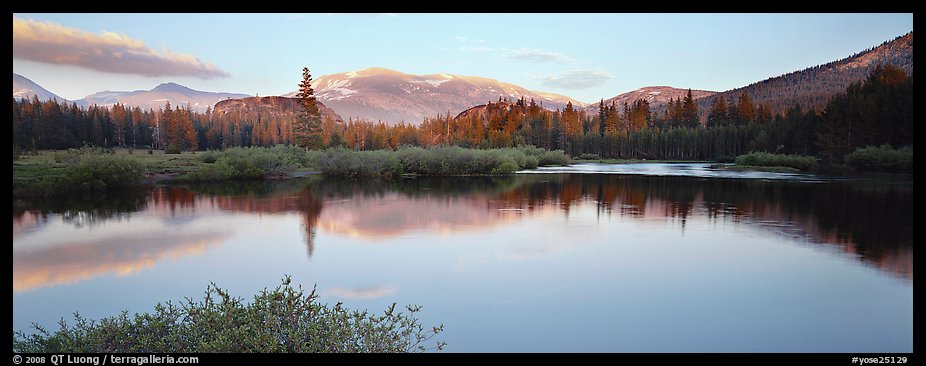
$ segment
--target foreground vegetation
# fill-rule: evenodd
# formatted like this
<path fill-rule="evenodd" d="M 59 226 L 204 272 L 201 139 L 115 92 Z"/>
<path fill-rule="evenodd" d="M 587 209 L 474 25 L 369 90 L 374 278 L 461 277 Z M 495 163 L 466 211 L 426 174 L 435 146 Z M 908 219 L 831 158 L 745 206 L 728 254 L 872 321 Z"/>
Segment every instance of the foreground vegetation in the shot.
<path fill-rule="evenodd" d="M 75 324 L 69 325 L 62 319 L 58 330 L 52 333 L 34 323 L 35 335 L 17 331 L 13 333 L 13 352 L 41 353 L 64 352 L 265 352 L 420 352 L 443 349 L 446 343 L 438 341 L 431 345 L 427 344 L 433 337 L 443 331 L 443 325 L 426 329 L 414 315 L 422 308 L 415 306 L 406 306 L 407 312 L 397 311 L 394 304 L 379 315 L 345 309 L 338 303 L 333 306 L 318 303 L 314 288 L 307 296 L 301 287 L 294 288 L 288 275 L 277 288 L 269 291 L 265 287 L 249 304 L 213 284 L 207 287 L 204 298 L 198 302 L 188 299 L 180 307 L 170 303 L 156 305 L 154 313 L 136 314 L 131 318 L 125 310 L 120 315 L 95 321 L 86 319 L 75 313 Z"/>
<path fill-rule="evenodd" d="M 805 171 L 814 170 L 817 166 L 817 160 L 811 156 L 803 156 L 791 154 L 774 154 L 766 152 L 750 152 L 750 153 L 738 156 L 735 160 L 735 165 L 743 167 L 782 167 Z"/>
<path fill-rule="evenodd" d="M 481 150 L 456 147 L 438 147 L 424 148 L 407 146 L 394 151 L 381 150 L 357 152 L 345 149 L 330 149 L 322 152 L 318 159 L 318 167 L 325 176 L 348 177 L 391 177 L 405 174 L 434 176 L 461 175 L 504 175 L 511 174 L 520 169 L 533 169 L 539 166 L 566 165 L 570 163 L 570 158 L 561 151 L 548 151 L 533 147 L 523 147 Z"/>

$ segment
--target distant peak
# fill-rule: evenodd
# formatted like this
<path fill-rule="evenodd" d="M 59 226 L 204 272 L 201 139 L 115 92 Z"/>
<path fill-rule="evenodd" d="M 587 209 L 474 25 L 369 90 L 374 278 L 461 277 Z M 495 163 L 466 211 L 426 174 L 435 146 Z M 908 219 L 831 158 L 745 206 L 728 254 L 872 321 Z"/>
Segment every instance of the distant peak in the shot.
<path fill-rule="evenodd" d="M 401 72 L 394 70 L 381 67 L 371 67 L 360 70 L 360 72 L 383 73 L 401 73 Z"/>
<path fill-rule="evenodd" d="M 152 91 L 165 92 L 188 92 L 193 90 L 189 88 L 179 84 L 171 82 L 166 82 L 168 83 L 163 83 L 152 89 Z"/>

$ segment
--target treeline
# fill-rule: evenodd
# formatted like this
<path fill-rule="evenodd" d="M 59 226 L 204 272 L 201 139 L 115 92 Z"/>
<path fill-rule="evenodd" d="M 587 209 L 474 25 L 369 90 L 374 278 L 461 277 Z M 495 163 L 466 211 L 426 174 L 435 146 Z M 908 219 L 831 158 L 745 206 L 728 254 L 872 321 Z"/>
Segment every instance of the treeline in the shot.
<path fill-rule="evenodd" d="M 912 77 L 901 69 L 889 65 L 877 67 L 865 81 L 852 84 L 845 92 L 832 97 L 822 112 L 793 105 L 783 113 L 772 114 L 767 104 L 755 102 L 745 93 L 735 100 L 714 99 L 705 124 L 699 123 L 700 108 L 689 92 L 685 98 L 674 101 L 664 113 L 654 113 L 645 99 L 619 105 L 599 103 L 599 115 L 589 115 L 569 104 L 561 110 L 546 110 L 532 100 L 501 100 L 473 108 L 453 117 L 448 114 L 426 119 L 418 125 L 350 120 L 344 123 L 325 116 L 320 125 L 319 147 L 344 147 L 354 150 L 397 149 L 404 145 L 425 147 L 445 145 L 478 148 L 497 148 L 530 145 L 551 150 L 564 150 L 568 155 L 596 154 L 603 158 L 644 159 L 716 159 L 757 151 L 818 156 L 832 162 L 839 162 L 856 148 L 887 143 L 896 148 L 912 144 Z M 24 150 L 61 149 L 86 145 L 185 150 L 221 149 L 234 146 L 268 146 L 293 143 L 295 112 L 278 109 L 259 108 L 218 113 L 197 113 L 183 107 L 175 109 L 168 105 L 156 111 L 115 105 L 111 108 L 94 106 L 84 109 L 54 101 L 44 102 L 35 99 L 13 101 L 13 145 Z"/>

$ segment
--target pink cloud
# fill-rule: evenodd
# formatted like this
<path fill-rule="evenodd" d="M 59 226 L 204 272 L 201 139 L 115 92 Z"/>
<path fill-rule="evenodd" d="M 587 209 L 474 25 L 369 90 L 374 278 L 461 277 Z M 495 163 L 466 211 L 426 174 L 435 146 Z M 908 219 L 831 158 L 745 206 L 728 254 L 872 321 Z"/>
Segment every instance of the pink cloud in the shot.
<path fill-rule="evenodd" d="M 13 57 L 19 59 L 56 64 L 66 64 L 109 73 L 130 74 L 155 77 L 160 76 L 190 76 L 206 79 L 230 77 L 230 74 L 211 64 L 205 63 L 192 55 L 176 53 L 166 49 L 159 51 L 147 47 L 142 41 L 123 34 L 104 32 L 97 34 L 63 26 L 52 22 L 44 22 L 13 17 Z"/>

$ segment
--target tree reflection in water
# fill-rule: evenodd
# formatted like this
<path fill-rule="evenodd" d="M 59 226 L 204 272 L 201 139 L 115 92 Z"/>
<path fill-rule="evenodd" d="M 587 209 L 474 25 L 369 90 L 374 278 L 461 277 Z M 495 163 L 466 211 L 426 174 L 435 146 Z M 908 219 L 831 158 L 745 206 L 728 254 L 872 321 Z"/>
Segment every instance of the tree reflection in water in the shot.
<path fill-rule="evenodd" d="M 14 238 L 31 230 L 40 230 L 50 214 L 60 214 L 63 220 L 78 227 L 92 227 L 103 222 L 127 220 L 137 211 L 156 211 L 178 221 L 214 210 L 264 214 L 297 213 L 301 215 L 307 255 L 313 256 L 317 230 L 370 238 L 401 235 L 410 230 L 466 230 L 525 219 L 538 210 L 553 210 L 567 216 L 573 208 L 583 205 L 595 205 L 599 218 L 616 215 L 631 219 L 670 218 L 683 230 L 696 218 L 706 218 L 708 223 L 727 221 L 740 225 L 758 226 L 775 235 L 803 238 L 805 242 L 824 245 L 897 277 L 913 281 L 912 222 L 912 182 L 890 180 L 807 182 L 748 179 L 709 179 L 690 177 L 587 174 L 545 174 L 508 177 L 465 177 L 398 179 L 389 181 L 339 181 L 317 177 L 279 181 L 235 182 L 184 187 L 159 187 L 147 192 L 137 192 L 94 200 L 14 201 Z M 518 215 L 502 214 L 510 211 L 522 213 Z"/>

